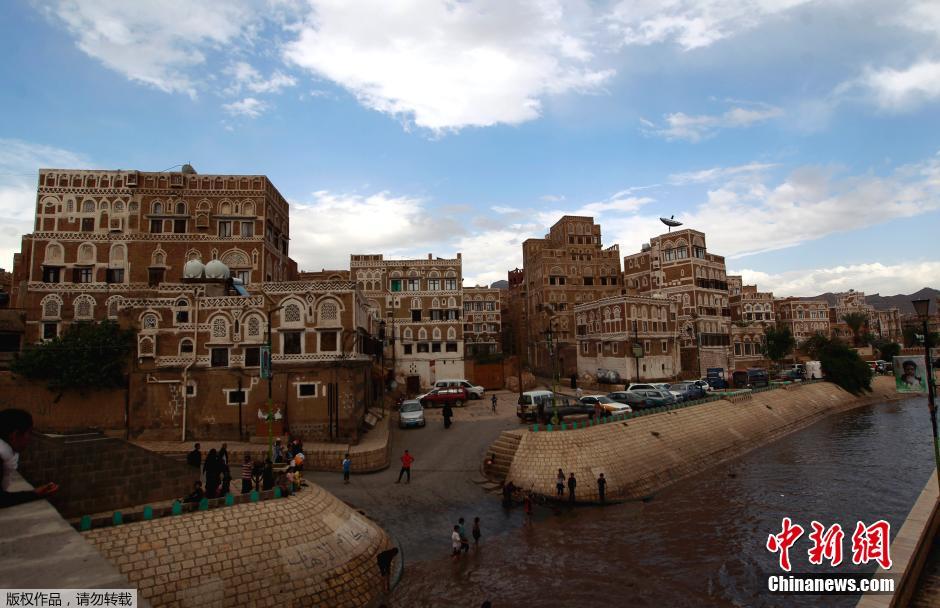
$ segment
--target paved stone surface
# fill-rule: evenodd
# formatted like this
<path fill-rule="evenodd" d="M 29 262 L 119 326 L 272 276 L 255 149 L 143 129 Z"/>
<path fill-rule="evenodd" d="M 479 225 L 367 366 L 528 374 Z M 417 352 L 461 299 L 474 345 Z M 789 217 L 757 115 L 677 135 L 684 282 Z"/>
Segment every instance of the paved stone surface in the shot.
<path fill-rule="evenodd" d="M 381 594 L 381 584 L 375 555 L 390 546 L 389 538 L 380 527 L 313 483 L 295 496 L 89 531 L 83 536 L 124 573 L 155 606 L 188 607 L 221 606 L 367 606 Z"/>
<path fill-rule="evenodd" d="M 459 517 L 465 517 L 470 528 L 473 517 L 481 517 L 484 534 L 490 537 L 521 524 L 521 513 L 504 513 L 498 499 L 484 490 L 485 481 L 480 470 L 487 447 L 503 430 L 522 428 L 515 414 L 517 394 L 497 390 L 498 401 L 497 414 L 492 414 L 488 391 L 485 399 L 471 401 L 463 408 L 454 408 L 455 416 L 452 427 L 445 431 L 440 409 L 426 409 L 427 426 L 423 428 L 398 429 L 396 417 L 391 420 L 391 465 L 383 472 L 352 476 L 350 485 L 344 484 L 340 473 L 311 473 L 306 476 L 373 518 L 402 545 L 406 566 L 409 560 L 426 559 L 449 554 L 452 527 Z M 399 456 L 408 448 L 415 458 L 411 484 L 395 484 L 400 468 Z"/>

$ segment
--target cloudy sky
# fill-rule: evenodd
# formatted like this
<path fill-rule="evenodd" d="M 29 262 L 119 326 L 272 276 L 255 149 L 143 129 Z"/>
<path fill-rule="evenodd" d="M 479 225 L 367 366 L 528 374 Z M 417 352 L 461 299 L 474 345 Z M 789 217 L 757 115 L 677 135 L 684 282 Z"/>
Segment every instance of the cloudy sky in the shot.
<path fill-rule="evenodd" d="M 130 168 L 157 171 L 190 161 L 200 173 L 267 174 L 292 204 L 292 253 L 303 269 L 347 267 L 349 253 L 383 252 L 393 257 L 463 254 L 465 284 L 490 283 L 521 263 L 521 241 L 544 233 L 563 214 L 593 215 L 602 225 L 605 241 L 630 254 L 663 228 L 656 218 L 669 214 L 706 233 L 710 251 L 727 256 L 729 270 L 781 295 L 806 295 L 850 288 L 892 294 L 940 284 L 940 6 L 935 0 L 884 1 L 730 0 L 515 1 L 501 0 L 174 0 L 139 2 L 120 0 L 11 0 L 0 5 L 0 266 L 9 268 L 21 234 L 30 230 L 38 167 Z"/>

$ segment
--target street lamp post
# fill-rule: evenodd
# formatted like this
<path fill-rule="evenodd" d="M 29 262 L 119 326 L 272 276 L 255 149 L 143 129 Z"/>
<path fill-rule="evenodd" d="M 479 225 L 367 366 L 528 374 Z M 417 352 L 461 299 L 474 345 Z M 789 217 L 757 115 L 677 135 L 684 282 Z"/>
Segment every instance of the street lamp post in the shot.
<path fill-rule="evenodd" d="M 267 319 L 267 354 L 268 360 L 267 383 L 267 413 L 266 417 L 268 433 L 268 455 L 272 462 L 274 458 L 273 451 L 273 364 L 272 339 L 272 314 L 285 306 L 281 305 L 267 311 L 266 315 Z"/>
<path fill-rule="evenodd" d="M 937 416 L 935 398 L 936 389 L 933 376 L 932 363 L 930 357 L 930 351 L 931 343 L 928 323 L 930 303 L 929 299 L 912 300 L 915 311 L 923 323 L 926 372 L 927 376 L 928 404 L 931 420 L 934 453 L 938 476 L 938 485 L 940 485 L 940 442 L 938 438 Z"/>

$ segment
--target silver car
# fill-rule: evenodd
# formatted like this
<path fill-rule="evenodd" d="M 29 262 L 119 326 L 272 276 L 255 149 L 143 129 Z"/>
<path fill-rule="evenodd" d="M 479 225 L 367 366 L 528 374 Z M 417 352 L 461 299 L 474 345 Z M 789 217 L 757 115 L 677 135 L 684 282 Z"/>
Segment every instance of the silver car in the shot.
<path fill-rule="evenodd" d="M 424 408 L 418 400 L 407 400 L 402 402 L 399 411 L 399 428 L 418 427 L 424 427 L 426 423 L 424 415 Z"/>

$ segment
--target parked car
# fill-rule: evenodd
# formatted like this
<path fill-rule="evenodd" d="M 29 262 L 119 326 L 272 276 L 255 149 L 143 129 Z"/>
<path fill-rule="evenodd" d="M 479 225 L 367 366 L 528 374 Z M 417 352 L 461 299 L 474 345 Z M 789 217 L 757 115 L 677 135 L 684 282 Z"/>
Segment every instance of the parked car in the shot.
<path fill-rule="evenodd" d="M 482 399 L 484 396 L 485 390 L 483 386 L 475 385 L 464 379 L 444 379 L 435 381 L 434 388 L 464 388 L 467 392 L 470 399 Z"/>
<path fill-rule="evenodd" d="M 441 407 L 446 404 L 449 404 L 456 407 L 460 407 L 464 405 L 468 399 L 468 395 L 465 389 L 458 387 L 452 388 L 442 388 L 434 389 L 422 396 L 418 399 L 421 405 L 425 407 Z"/>
<path fill-rule="evenodd" d="M 539 404 L 542 404 L 543 422 L 551 418 L 556 412 L 559 420 L 576 415 L 593 415 L 593 406 L 588 406 L 576 400 L 563 395 L 555 395 L 550 391 L 528 391 L 521 396 L 517 405 L 517 415 L 522 421 L 537 420 L 538 416 Z"/>
<path fill-rule="evenodd" d="M 676 398 L 677 402 L 681 402 L 685 400 L 685 395 L 683 391 L 674 390 L 671 384 L 667 383 L 657 383 L 653 385 L 656 389 L 665 391 L 669 392 Z"/>
<path fill-rule="evenodd" d="M 676 404 L 677 400 L 674 395 L 668 391 L 656 389 L 637 391 L 639 394 L 643 395 L 648 403 L 648 407 L 658 407 Z"/>
<path fill-rule="evenodd" d="M 609 398 L 620 403 L 627 405 L 634 409 L 642 409 L 648 406 L 646 398 L 637 391 L 632 392 L 628 391 L 620 391 L 610 393 L 606 396 Z"/>
<path fill-rule="evenodd" d="M 407 400 L 402 402 L 399 411 L 399 428 L 406 428 L 415 426 L 420 427 L 424 427 L 426 423 L 424 415 L 424 408 L 418 400 Z"/>
<path fill-rule="evenodd" d="M 736 388 L 757 388 L 769 386 L 769 377 L 765 369 L 757 368 L 750 368 L 746 370 L 737 370 L 732 375 L 732 379 L 733 383 Z"/>
<path fill-rule="evenodd" d="M 598 402 L 606 415 L 610 415 L 628 413 L 632 412 L 632 408 L 628 405 L 612 399 L 605 395 L 588 395 L 581 398 L 581 403 L 593 409 Z"/>
<path fill-rule="evenodd" d="M 801 381 L 805 378 L 805 372 L 795 368 L 791 369 L 784 370 L 778 374 L 777 379 L 783 381 L 788 381 L 792 382 Z"/>
<path fill-rule="evenodd" d="M 632 383 L 627 386 L 625 390 L 627 391 L 646 390 L 657 390 L 657 388 L 654 384 L 644 383 Z"/>
<path fill-rule="evenodd" d="M 714 390 L 712 386 L 708 382 L 706 379 L 694 380 L 693 383 L 703 390 L 703 391 L 707 393 Z"/>
<path fill-rule="evenodd" d="M 596 376 L 598 384 L 620 384 L 622 381 L 619 371 L 599 368 L 597 370 Z"/>
<path fill-rule="evenodd" d="M 696 382 L 679 382 L 670 385 L 670 392 L 680 392 L 683 396 L 683 401 L 691 401 L 703 398 L 706 396 L 706 392 Z"/>

